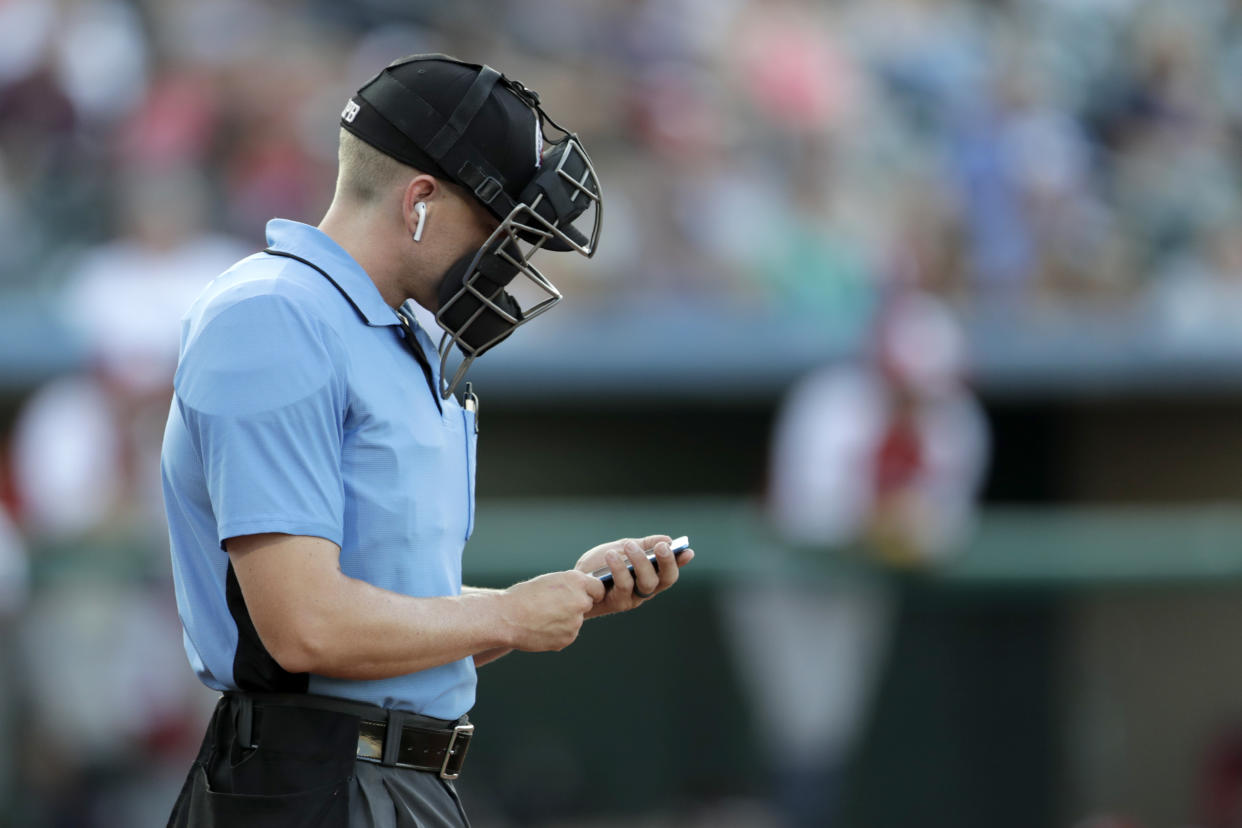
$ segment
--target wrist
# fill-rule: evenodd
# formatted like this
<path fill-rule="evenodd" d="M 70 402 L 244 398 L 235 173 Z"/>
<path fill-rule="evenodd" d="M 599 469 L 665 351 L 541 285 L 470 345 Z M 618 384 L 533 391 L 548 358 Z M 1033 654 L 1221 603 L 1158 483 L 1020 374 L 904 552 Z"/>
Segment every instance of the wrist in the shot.
<path fill-rule="evenodd" d="M 470 588 L 463 592 L 463 599 L 470 602 L 472 614 L 481 619 L 483 624 L 482 631 L 486 649 L 514 649 L 518 637 L 517 626 L 513 621 L 513 605 L 514 596 L 506 590 L 498 590 Z"/>

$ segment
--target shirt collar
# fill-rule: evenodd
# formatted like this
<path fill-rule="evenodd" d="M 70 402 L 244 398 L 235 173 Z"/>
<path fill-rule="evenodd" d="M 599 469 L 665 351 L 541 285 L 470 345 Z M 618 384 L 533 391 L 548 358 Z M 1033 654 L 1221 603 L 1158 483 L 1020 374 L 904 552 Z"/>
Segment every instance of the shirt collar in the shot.
<path fill-rule="evenodd" d="M 373 281 L 358 263 L 335 241 L 316 227 L 285 219 L 272 219 L 266 226 L 267 243 L 273 249 L 293 254 L 309 261 L 331 274 L 331 278 L 370 326 L 400 325 L 400 321 L 393 308 L 387 305 Z"/>

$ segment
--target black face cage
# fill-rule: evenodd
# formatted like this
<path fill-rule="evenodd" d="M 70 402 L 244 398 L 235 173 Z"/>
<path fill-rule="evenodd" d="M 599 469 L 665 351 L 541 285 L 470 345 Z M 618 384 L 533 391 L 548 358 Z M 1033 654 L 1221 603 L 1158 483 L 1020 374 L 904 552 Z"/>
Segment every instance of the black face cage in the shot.
<path fill-rule="evenodd" d="M 602 198 L 598 178 L 589 157 L 575 136 L 569 133 L 544 156 L 550 160 L 556 156 L 556 166 L 541 171 L 523 196 L 525 200 L 517 204 L 477 252 L 467 268 L 459 289 L 441 303 L 435 317 L 444 331 L 439 344 L 441 395 L 447 400 L 464 377 L 474 359 L 510 335 L 513 330 L 554 306 L 563 297 L 556 287 L 530 261 L 539 250 L 574 251 L 589 258 L 596 252 L 602 221 Z M 522 309 L 504 289 L 520 275 L 534 288 L 535 300 Z M 449 356 L 455 343 L 465 358 L 448 381 Z M 446 317 L 459 315 L 468 309 L 467 318 L 450 322 Z"/>

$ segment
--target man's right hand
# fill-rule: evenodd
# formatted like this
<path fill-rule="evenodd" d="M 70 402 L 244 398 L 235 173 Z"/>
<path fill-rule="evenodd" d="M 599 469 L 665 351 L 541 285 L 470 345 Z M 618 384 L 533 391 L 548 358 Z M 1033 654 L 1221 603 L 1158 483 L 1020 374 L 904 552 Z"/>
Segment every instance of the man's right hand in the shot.
<path fill-rule="evenodd" d="M 503 618 L 513 631 L 513 645 L 515 649 L 527 651 L 547 651 L 564 649 L 577 638 L 585 616 L 605 595 L 605 588 L 600 580 L 580 571 L 570 570 L 546 574 L 511 586 L 503 594 L 506 600 Z"/>

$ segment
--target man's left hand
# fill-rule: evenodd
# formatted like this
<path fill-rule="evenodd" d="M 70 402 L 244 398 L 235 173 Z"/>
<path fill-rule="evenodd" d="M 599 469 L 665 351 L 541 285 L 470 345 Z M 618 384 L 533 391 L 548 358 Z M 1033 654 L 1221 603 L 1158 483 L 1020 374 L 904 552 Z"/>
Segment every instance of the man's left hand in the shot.
<path fill-rule="evenodd" d="M 641 539 L 625 538 L 598 545 L 587 552 L 579 559 L 575 567 L 579 571 L 591 573 L 605 566 L 612 572 L 613 586 L 586 616 L 588 618 L 633 609 L 648 599 L 668 589 L 678 580 L 680 566 L 686 565 L 694 556 L 693 549 L 687 549 L 678 556 L 674 557 L 669 545 L 671 538 L 667 535 L 652 535 Z M 658 569 L 646 558 L 646 550 L 654 550 L 657 557 Z M 633 564 L 634 574 L 629 573 L 628 564 Z"/>

